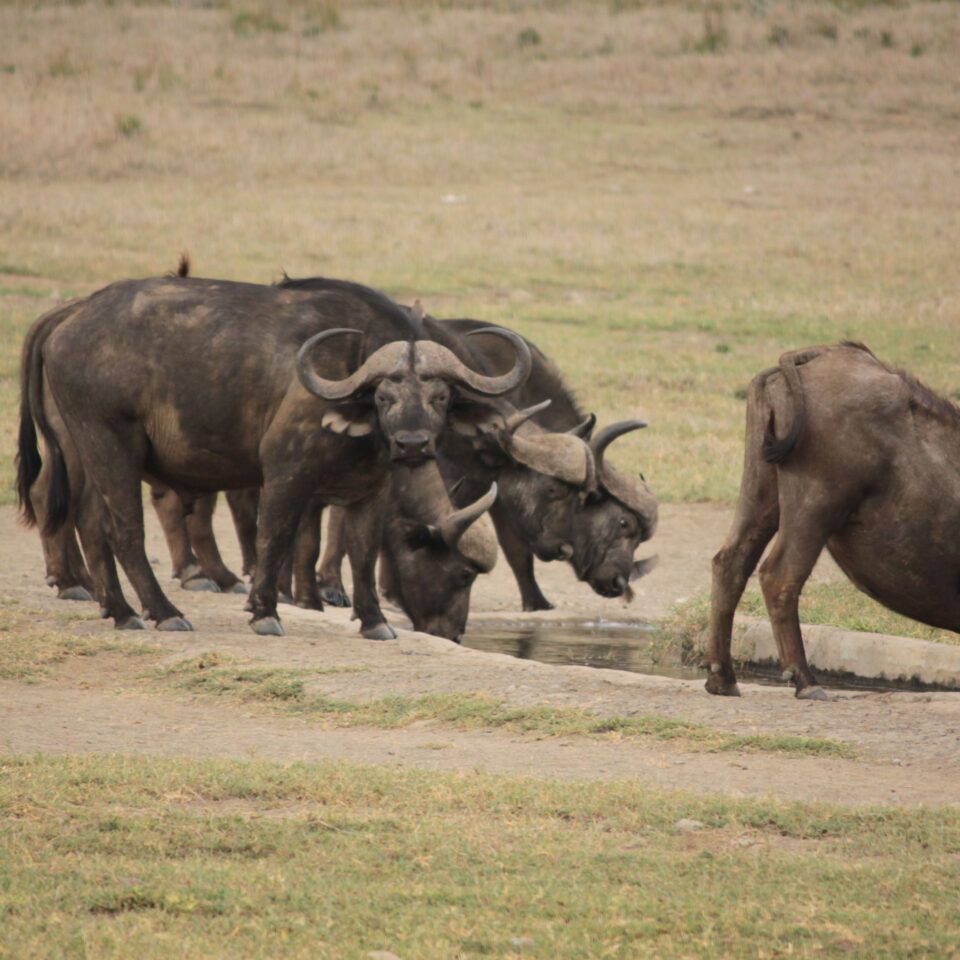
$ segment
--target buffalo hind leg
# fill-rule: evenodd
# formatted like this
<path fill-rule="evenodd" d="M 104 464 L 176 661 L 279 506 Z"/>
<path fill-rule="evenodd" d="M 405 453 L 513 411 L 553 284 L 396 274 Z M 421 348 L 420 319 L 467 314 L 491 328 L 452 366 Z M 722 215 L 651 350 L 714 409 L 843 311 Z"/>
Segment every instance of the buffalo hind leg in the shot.
<path fill-rule="evenodd" d="M 762 446 L 768 412 L 764 394 L 765 377 L 761 375 L 753 380 L 750 386 L 747 404 L 743 470 L 733 523 L 723 545 L 712 560 L 712 582 L 709 624 L 701 665 L 709 671 L 706 686 L 708 692 L 716 695 L 739 696 L 731 652 L 732 633 L 735 612 L 749 577 L 754 571 L 767 545 L 777 530 L 780 521 L 778 467 L 763 460 Z"/>
<path fill-rule="evenodd" d="M 534 565 L 534 556 L 528 545 L 517 535 L 508 515 L 498 508 L 496 502 L 490 512 L 501 548 L 513 572 L 520 591 L 523 611 L 554 610 L 554 605 L 544 596 L 535 578 Z"/>
<path fill-rule="evenodd" d="M 29 494 L 37 518 L 45 564 L 47 584 L 58 589 L 58 599 L 84 601 L 92 601 L 94 592 L 93 582 L 77 543 L 75 526 L 74 507 L 72 503 L 66 522 L 52 534 L 44 533 L 49 476 L 50 454 L 44 459 L 41 471 Z M 77 480 L 72 478 L 73 488 L 78 486 Z"/>
<path fill-rule="evenodd" d="M 701 664 L 709 670 L 706 687 L 711 694 L 739 696 L 731 652 L 732 633 L 735 612 L 748 580 L 755 569 L 767 545 L 777 530 L 779 519 L 776 468 L 764 463 L 756 463 L 755 470 L 758 475 L 742 487 L 731 529 L 723 545 L 712 560 L 712 581 L 710 614 L 707 639 Z"/>
<path fill-rule="evenodd" d="M 118 575 L 114 555 L 109 545 L 107 532 L 108 518 L 102 501 L 95 492 L 87 488 L 81 497 L 77 510 L 77 529 L 93 576 L 97 584 L 102 617 L 113 619 L 117 630 L 144 629 L 144 623 L 127 602 L 123 594 Z"/>
<path fill-rule="evenodd" d="M 367 639 L 380 640 L 393 639 L 397 635 L 386 621 L 380 607 L 376 589 L 375 570 L 377 557 L 380 550 L 387 485 L 385 484 L 379 491 L 366 499 L 346 508 L 345 513 L 346 542 L 353 580 L 353 617 L 360 620 L 362 636 Z"/>
<path fill-rule="evenodd" d="M 345 510 L 340 507 L 329 507 L 328 518 L 323 554 L 316 575 L 323 602 L 335 607 L 350 607 L 350 600 L 345 591 L 341 571 L 343 558 L 346 552 L 345 531 Z"/>
<path fill-rule="evenodd" d="M 114 554 L 126 573 L 142 605 L 146 618 L 154 621 L 160 630 L 193 630 L 192 626 L 164 594 L 146 556 L 141 481 L 142 465 L 146 458 L 147 438 L 139 428 L 127 429 L 122 437 L 105 426 L 95 430 L 85 423 L 85 432 L 90 439 L 88 449 L 90 455 L 83 459 L 83 465 L 88 481 L 102 500 L 109 519 L 108 529 Z"/>
<path fill-rule="evenodd" d="M 223 563 L 213 531 L 213 516 L 217 497 L 215 493 L 201 495 L 194 499 L 193 508 L 185 517 L 185 524 L 191 545 L 198 559 L 202 574 L 222 592 L 246 593 L 246 590 L 238 577 Z"/>
<path fill-rule="evenodd" d="M 160 484 L 150 483 L 151 501 L 159 522 L 171 557 L 173 578 L 179 580 L 182 588 L 195 591 L 206 590 L 214 592 L 218 589 L 214 583 L 205 576 L 198 560 L 192 549 L 186 522 L 184 504 L 180 497 L 170 488 Z"/>
<path fill-rule="evenodd" d="M 804 510 L 803 523 L 792 523 L 785 512 L 778 536 L 770 553 L 760 566 L 759 579 L 785 679 L 793 682 L 797 697 L 803 699 L 828 699 L 819 685 L 806 660 L 799 620 L 799 598 L 804 585 L 809 577 L 827 539 L 829 527 L 816 516 Z"/>

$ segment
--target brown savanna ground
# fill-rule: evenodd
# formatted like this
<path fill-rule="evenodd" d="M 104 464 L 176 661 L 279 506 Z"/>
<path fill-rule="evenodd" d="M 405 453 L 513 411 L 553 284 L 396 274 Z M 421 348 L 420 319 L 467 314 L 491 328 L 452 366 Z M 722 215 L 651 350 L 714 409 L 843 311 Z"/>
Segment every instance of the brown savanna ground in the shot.
<path fill-rule="evenodd" d="M 644 415 L 652 428 L 617 445 L 621 463 L 644 472 L 665 501 L 730 501 L 738 486 L 743 390 L 751 375 L 789 346 L 856 336 L 951 395 L 956 387 L 960 206 L 960 8 L 947 2 L 900 7 L 766 4 L 711 15 L 679 5 L 531 4 L 309 4 L 276 6 L 1 5 L 0 15 L 0 305 L 5 486 L 11 475 L 19 344 L 27 323 L 62 297 L 89 291 L 115 278 L 169 270 L 181 250 L 191 251 L 196 273 L 254 280 L 318 273 L 359 278 L 406 299 L 417 295 L 437 315 L 477 315 L 516 326 L 557 359 L 587 408 L 608 419 Z M 215 649 L 289 661 L 301 626 L 320 656 L 429 666 L 409 681 L 415 690 L 521 690 L 525 702 L 571 702 L 614 710 L 627 704 L 732 728 L 821 732 L 865 745 L 862 759 L 830 762 L 863 767 L 861 800 L 889 800 L 892 763 L 904 737 L 922 754 L 919 731 L 932 740 L 914 800 L 957 799 L 942 767 L 956 763 L 956 729 L 942 719 L 955 705 L 898 699 L 797 706 L 786 691 L 754 690 L 741 702 L 711 701 L 694 686 L 637 680 L 619 688 L 586 672 L 520 666 L 470 655 L 424 660 L 356 642 L 340 616 L 296 615 L 290 640 L 257 647 L 230 599 L 177 595 L 202 631 L 192 638 L 146 637 L 172 654 Z M 706 562 L 727 525 L 724 507 L 681 505 L 667 512 L 654 548 L 673 558 L 674 580 L 650 578 L 633 613 L 646 617 L 706 586 Z M 68 659 L 49 683 L 5 685 L 6 722 L 31 717 L 5 744 L 22 751 L 57 747 L 50 705 L 70 694 L 82 719 L 85 699 L 115 688 L 114 667 L 82 671 Z M 15 529 L 10 507 L 3 511 L 5 597 L 50 617 L 34 536 Z M 578 617 L 610 616 L 612 606 L 550 569 L 547 583 Z M 792 774 L 757 776 L 756 789 L 834 797 L 785 761 Z M 755 789 L 692 763 L 683 778 L 662 781 L 702 789 Z M 62 749 L 150 749 L 121 724 L 113 740 L 60 740 Z M 512 590 L 504 568 L 478 592 L 490 608 L 508 606 Z M 164 729 L 183 704 L 154 698 L 142 701 Z M 107 625 L 84 621 L 55 629 L 103 632 Z M 290 736 L 312 741 L 316 732 L 300 724 Z M 452 763 L 474 763 L 470 754 L 446 753 Z M 503 738 L 501 758 L 520 748 Z"/>

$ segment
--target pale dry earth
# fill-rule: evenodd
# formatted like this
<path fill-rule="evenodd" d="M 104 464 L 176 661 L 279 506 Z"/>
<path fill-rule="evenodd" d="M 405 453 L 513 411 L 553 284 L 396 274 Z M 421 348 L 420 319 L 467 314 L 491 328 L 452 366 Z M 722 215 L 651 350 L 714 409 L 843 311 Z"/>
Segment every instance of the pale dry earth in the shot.
<path fill-rule="evenodd" d="M 463 648 L 404 630 L 397 641 L 376 643 L 360 640 L 346 610 L 314 612 L 282 607 L 286 638 L 256 638 L 249 630 L 239 596 L 182 593 L 170 582 L 171 593 L 197 627 L 194 634 L 142 633 L 142 638 L 164 651 L 163 664 L 209 652 L 283 667 L 348 669 L 310 680 L 310 691 L 356 702 L 383 696 L 475 691 L 518 705 L 580 706 L 602 715 L 652 715 L 689 720 L 736 733 L 758 732 L 836 738 L 855 745 L 857 759 L 792 758 L 775 754 L 704 752 L 664 741 L 532 737 L 482 731 L 458 731 L 431 721 L 396 730 L 326 728 L 322 722 L 271 715 L 260 708 L 158 689 L 146 679 L 156 661 L 116 654 L 68 658 L 39 683 L 0 682 L 0 750 L 18 753 L 118 753 L 313 761 L 324 758 L 442 770 L 474 770 L 569 779 L 635 779 L 651 786 L 737 796 L 763 796 L 853 804 L 956 804 L 960 800 L 960 694 L 845 694 L 828 703 L 797 702 L 789 690 L 745 684 L 739 701 L 709 697 L 700 683 L 582 667 L 556 667 Z M 709 505 L 665 505 L 660 532 L 649 550 L 660 554 L 661 567 L 643 583 L 631 608 L 596 596 L 559 563 L 539 567 L 543 587 L 559 608 L 549 614 L 516 614 L 516 591 L 505 563 L 477 584 L 473 608 L 475 619 L 628 621 L 657 618 L 678 600 L 701 592 L 708 587 L 709 557 L 724 536 L 730 509 Z M 0 509 L 0 594 L 4 602 L 35 611 L 46 629 L 98 634 L 112 631 L 90 606 L 85 620 L 58 620 L 69 607 L 45 587 L 37 534 L 17 526 L 12 508 Z M 237 563 L 237 550 L 225 515 L 217 517 L 217 528 L 228 562 Z M 150 517 L 149 553 L 164 574 L 168 565 L 160 536 Z"/>

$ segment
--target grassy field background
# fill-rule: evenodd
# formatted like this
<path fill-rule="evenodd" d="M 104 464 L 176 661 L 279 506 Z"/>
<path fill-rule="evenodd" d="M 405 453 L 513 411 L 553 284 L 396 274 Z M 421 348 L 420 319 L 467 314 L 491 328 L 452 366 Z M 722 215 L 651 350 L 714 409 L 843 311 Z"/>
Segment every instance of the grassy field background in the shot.
<path fill-rule="evenodd" d="M 739 482 L 744 389 L 752 376 L 788 348 L 845 337 L 862 338 L 884 358 L 907 366 L 949 396 L 957 395 L 960 209 L 960 8 L 952 3 L 898 5 L 758 2 L 736 7 L 631 3 L 355 3 L 309 0 L 284 4 L 0 4 L 0 429 L 0 485 L 9 500 L 16 403 L 16 366 L 23 330 L 58 299 L 125 277 L 163 273 L 188 249 L 197 274 L 261 281 L 317 273 L 360 279 L 404 298 L 419 297 L 435 315 L 474 315 L 515 326 L 556 358 L 585 405 L 606 420 L 642 415 L 651 429 L 617 443 L 620 463 L 644 473 L 663 500 L 732 500 Z"/>

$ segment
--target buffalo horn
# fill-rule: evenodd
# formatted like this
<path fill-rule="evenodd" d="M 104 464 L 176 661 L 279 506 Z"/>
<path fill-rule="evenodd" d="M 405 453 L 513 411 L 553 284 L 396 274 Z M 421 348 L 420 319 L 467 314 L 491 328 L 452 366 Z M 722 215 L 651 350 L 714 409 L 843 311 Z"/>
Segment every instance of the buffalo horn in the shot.
<path fill-rule="evenodd" d="M 572 428 L 566 431 L 567 433 L 588 441 L 596 424 L 596 415 L 592 412 L 584 421 Z"/>
<path fill-rule="evenodd" d="M 471 504 L 452 513 L 435 528 L 436 532 L 448 547 L 455 549 L 460 539 L 470 526 L 491 508 L 497 497 L 497 485 L 495 481 L 488 492 Z"/>
<path fill-rule="evenodd" d="M 645 421 L 637 420 L 626 420 L 611 424 L 601 430 L 589 443 L 595 459 L 597 472 L 599 474 L 602 468 L 603 457 L 605 449 L 617 438 L 629 432 L 644 428 L 648 425 Z"/>
<path fill-rule="evenodd" d="M 508 416 L 505 422 L 505 427 L 511 434 L 522 424 L 540 412 L 549 407 L 552 402 L 549 398 L 537 404 L 520 410 Z"/>
<path fill-rule="evenodd" d="M 485 327 L 471 332 L 467 336 L 486 334 L 500 337 L 509 341 L 513 346 L 516 353 L 516 361 L 512 370 L 502 376 L 485 376 L 467 367 L 454 357 L 454 376 L 475 392 L 488 396 L 497 396 L 502 395 L 519 386 L 527 379 L 532 368 L 532 357 L 527 343 L 517 334 L 512 331 L 497 327 Z"/>
<path fill-rule="evenodd" d="M 338 400 L 348 397 L 364 387 L 381 374 L 384 357 L 377 357 L 380 351 L 372 355 L 352 374 L 341 380 L 330 380 L 320 377 L 309 362 L 309 355 L 319 343 L 332 337 L 344 335 L 363 336 L 363 331 L 347 328 L 336 328 L 316 334 L 308 339 L 299 349 L 296 360 L 297 373 L 301 382 L 310 392 L 323 399 L 330 400 Z"/>

